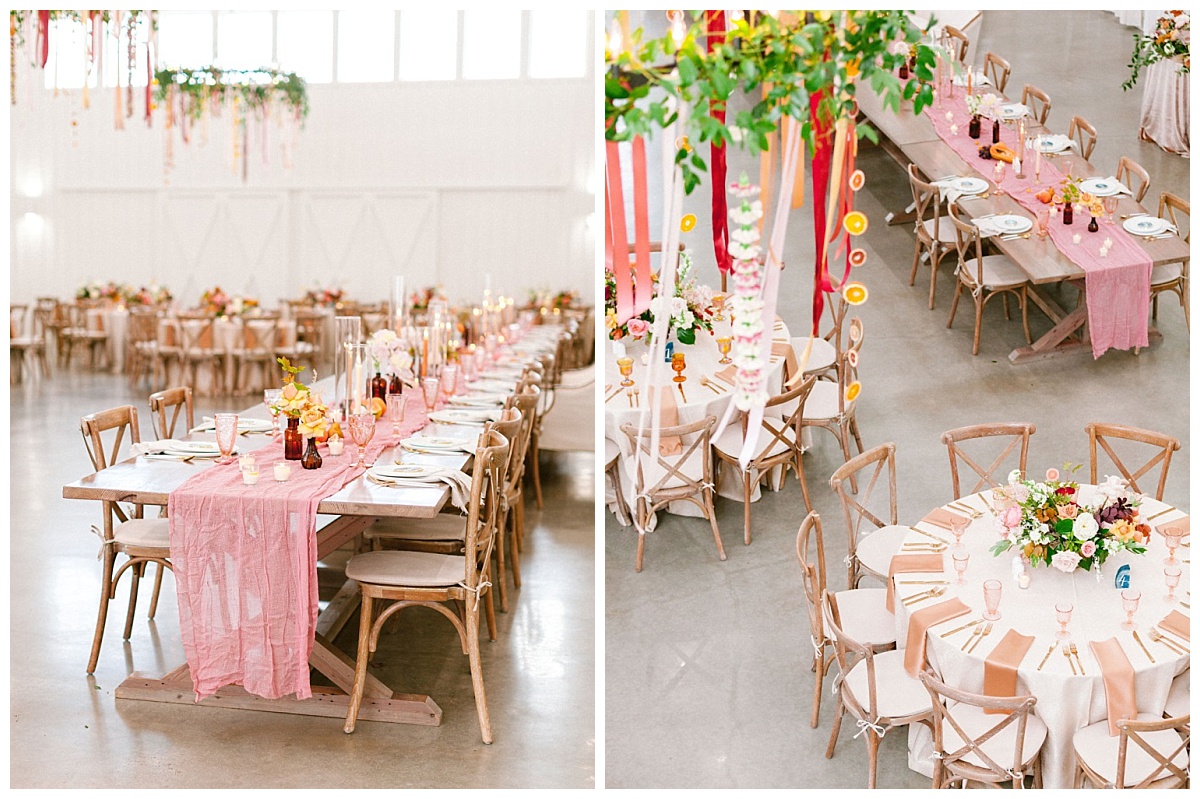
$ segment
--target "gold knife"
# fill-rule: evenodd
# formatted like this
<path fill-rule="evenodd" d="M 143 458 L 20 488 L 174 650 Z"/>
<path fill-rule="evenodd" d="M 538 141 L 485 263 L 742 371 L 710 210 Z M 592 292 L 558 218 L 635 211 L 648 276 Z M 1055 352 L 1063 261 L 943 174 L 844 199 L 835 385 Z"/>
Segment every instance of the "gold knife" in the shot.
<path fill-rule="evenodd" d="M 1057 646 L 1057 643 L 1052 643 L 1046 653 L 1042 660 L 1037 668 L 1040 672 Z"/>
<path fill-rule="evenodd" d="M 983 620 L 981 619 L 977 619 L 948 632 L 940 634 L 942 638 L 946 638 L 970 627 L 973 627 L 980 624 Z"/>
<path fill-rule="evenodd" d="M 1156 663 L 1155 659 L 1147 648 L 1135 629 L 1132 634 L 1135 640 L 1141 648 L 1151 663 Z"/>

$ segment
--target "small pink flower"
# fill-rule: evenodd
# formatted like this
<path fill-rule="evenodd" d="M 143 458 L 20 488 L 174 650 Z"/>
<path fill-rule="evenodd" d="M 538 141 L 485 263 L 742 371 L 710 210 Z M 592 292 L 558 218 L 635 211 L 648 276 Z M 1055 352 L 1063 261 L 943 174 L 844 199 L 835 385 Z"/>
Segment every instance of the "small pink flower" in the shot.
<path fill-rule="evenodd" d="M 1081 559 L 1080 554 L 1067 550 L 1056 553 L 1051 559 L 1051 566 L 1065 573 L 1069 573 L 1075 570 L 1078 566 Z"/>
<path fill-rule="evenodd" d="M 1010 507 L 1003 512 L 1001 519 L 1005 527 L 1011 529 L 1015 528 L 1020 525 L 1021 517 L 1021 512 L 1020 508 L 1014 507 Z"/>
<path fill-rule="evenodd" d="M 1058 507 L 1058 513 L 1061 518 L 1071 520 L 1077 517 L 1079 510 L 1078 505 L 1073 503 L 1069 503 Z"/>
<path fill-rule="evenodd" d="M 1097 547 L 1094 541 L 1089 540 L 1083 543 L 1081 547 L 1081 555 L 1085 558 L 1090 558 L 1095 554 Z"/>
<path fill-rule="evenodd" d="M 1019 484 L 1012 488 L 1012 496 L 1013 500 L 1019 503 L 1023 503 L 1029 498 L 1029 490 L 1027 486 Z"/>
<path fill-rule="evenodd" d="M 1046 481 L 1058 481 L 1060 477 L 1059 471 L 1055 468 L 1052 467 L 1046 470 Z"/>
<path fill-rule="evenodd" d="M 648 332 L 649 326 L 647 322 L 639 318 L 629 320 L 627 324 L 627 328 L 631 336 L 635 338 L 639 338 L 643 336 Z"/>

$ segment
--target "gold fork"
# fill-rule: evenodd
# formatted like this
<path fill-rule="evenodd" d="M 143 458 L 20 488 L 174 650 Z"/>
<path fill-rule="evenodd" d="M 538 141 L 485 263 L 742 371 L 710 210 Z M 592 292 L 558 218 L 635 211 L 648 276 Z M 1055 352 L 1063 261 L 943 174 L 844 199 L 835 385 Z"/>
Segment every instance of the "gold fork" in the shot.
<path fill-rule="evenodd" d="M 942 633 L 940 637 L 944 639 L 970 627 L 975 627 L 984 621 L 981 619 L 976 619 L 965 624 L 946 633 Z"/>
<path fill-rule="evenodd" d="M 1153 640 L 1156 635 L 1164 643 L 1170 646 L 1176 651 L 1181 654 L 1190 654 L 1190 650 L 1187 646 L 1171 637 L 1157 628 L 1151 628 L 1150 634 Z"/>
<path fill-rule="evenodd" d="M 938 587 L 924 592 L 922 592 L 902 600 L 905 605 L 911 605 L 929 599 L 939 597 L 947 590 L 943 585 Z"/>
<path fill-rule="evenodd" d="M 714 382 L 707 376 L 701 376 L 700 381 L 701 385 L 706 387 L 717 394 L 723 393 L 720 389 L 716 388 Z"/>
<path fill-rule="evenodd" d="M 989 621 L 981 634 L 976 639 L 975 643 L 967 651 L 968 654 L 972 654 L 974 650 L 985 637 L 989 636 L 995 623 Z"/>
<path fill-rule="evenodd" d="M 1064 643 L 1062 647 L 1062 651 L 1070 666 L 1073 675 L 1077 675 L 1074 663 L 1071 658 L 1070 653 L 1069 647 Z"/>
<path fill-rule="evenodd" d="M 1080 675 L 1086 675 L 1086 674 L 1079 655 L 1077 646 L 1074 642 L 1070 642 L 1070 649 L 1072 655 L 1073 655 L 1079 668 Z"/>

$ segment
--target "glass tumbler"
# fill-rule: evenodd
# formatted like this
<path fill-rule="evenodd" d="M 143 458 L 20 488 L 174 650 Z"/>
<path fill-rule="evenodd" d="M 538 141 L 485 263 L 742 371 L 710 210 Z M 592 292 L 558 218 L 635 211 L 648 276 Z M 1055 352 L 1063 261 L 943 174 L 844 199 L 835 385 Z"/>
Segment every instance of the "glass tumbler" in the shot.
<path fill-rule="evenodd" d="M 1001 616 L 998 609 L 1002 593 L 1002 585 L 1000 581 L 995 579 L 988 579 L 983 584 L 983 594 L 986 611 L 981 615 L 985 620 L 992 621 L 1000 620 Z"/>

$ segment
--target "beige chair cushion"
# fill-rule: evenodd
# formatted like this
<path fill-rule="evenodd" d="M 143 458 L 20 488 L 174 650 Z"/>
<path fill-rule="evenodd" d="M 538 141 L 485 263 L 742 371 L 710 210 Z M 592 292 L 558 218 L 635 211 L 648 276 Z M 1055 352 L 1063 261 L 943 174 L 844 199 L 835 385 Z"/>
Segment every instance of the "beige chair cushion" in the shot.
<path fill-rule="evenodd" d="M 811 373 L 825 369 L 833 365 L 836 356 L 836 352 L 833 344 L 819 337 L 812 341 L 812 347 L 808 361 L 804 368 L 805 373 Z M 791 342 L 798 364 L 809 341 L 808 337 L 792 337 Z"/>
<path fill-rule="evenodd" d="M 430 519 L 402 519 L 398 518 L 379 520 L 364 533 L 367 538 L 384 538 L 429 541 L 465 541 L 466 517 L 456 513 L 444 513 Z"/>
<path fill-rule="evenodd" d="M 1109 784 L 1115 783 L 1117 767 L 1119 736 L 1110 736 L 1107 718 L 1076 731 L 1073 738 L 1073 744 L 1076 755 L 1094 772 L 1101 776 Z M 1158 767 L 1158 763 L 1139 745 L 1131 741 L 1127 747 L 1125 777 L 1125 786 L 1136 784 L 1150 775 Z M 1147 743 L 1164 756 L 1176 750 L 1183 740 L 1174 729 L 1139 734 Z M 1171 762 L 1182 768 L 1188 765 L 1187 753 L 1184 749 Z M 1152 714 L 1138 713 L 1138 721 L 1153 721 L 1162 719 Z M 1171 777 L 1170 773 L 1163 770 L 1157 777 L 1162 778 Z"/>
<path fill-rule="evenodd" d="M 981 745 L 984 752 L 996 763 L 1007 768 L 1022 767 L 1030 763 L 1047 738 L 1046 724 L 1035 715 L 1030 714 L 1027 718 L 1020 765 L 1011 763 L 1014 754 L 1017 729 L 1014 721 Z M 950 703 L 947 711 L 973 740 L 977 740 L 993 727 L 1004 721 L 1005 716 L 998 714 L 986 714 L 980 707 L 959 703 Z M 943 744 L 946 752 L 955 752 L 964 745 L 963 739 L 949 723 L 943 723 Z M 973 752 L 961 758 L 963 762 L 982 768 L 989 768 L 977 753 Z"/>
<path fill-rule="evenodd" d="M 861 533 L 856 549 L 859 562 L 868 569 L 882 575 L 887 576 L 892 557 L 900 552 L 904 538 L 912 532 L 910 528 L 898 525 L 889 525 L 865 534 Z"/>
<path fill-rule="evenodd" d="M 804 412 L 804 420 L 820 420 L 836 418 L 839 412 L 839 403 L 838 396 L 840 388 L 838 383 L 826 381 L 816 381 L 805 403 Z M 853 406 L 853 403 L 847 403 L 846 408 L 848 412 Z"/>
<path fill-rule="evenodd" d="M 466 572 L 466 560 L 464 556 L 402 551 L 378 551 L 353 556 L 347 564 L 345 571 L 347 578 L 362 582 L 381 585 L 423 587 L 443 587 L 455 585 L 465 580 Z"/>
<path fill-rule="evenodd" d="M 782 440 L 774 438 L 774 434 L 764 428 L 760 433 L 757 443 L 758 452 L 755 457 L 763 457 L 765 451 L 768 458 L 783 454 L 794 448 L 795 444 L 795 434 L 793 429 L 789 427 L 783 431 L 783 436 Z M 741 425 L 738 421 L 729 425 L 719 438 L 713 442 L 713 446 L 725 456 L 735 459 L 739 458 L 743 445 Z M 783 421 L 777 421 L 772 423 L 778 426 Z"/>
<path fill-rule="evenodd" d="M 702 483 L 706 481 L 704 474 L 703 452 L 701 447 L 697 447 L 677 470 L 689 479 Z M 656 486 L 666 473 L 667 469 L 660 465 L 657 458 L 645 452 L 639 452 L 638 456 L 642 459 L 645 484 L 646 490 Z M 624 458 L 621 463 L 633 485 L 637 487 L 635 458 Z M 658 490 L 684 487 L 685 483 L 677 475 L 673 474 Z M 663 460 L 675 467 L 678 455 L 661 456 Z M 684 452 L 690 446 L 688 442 L 683 443 Z"/>
<path fill-rule="evenodd" d="M 990 255 L 983 258 L 983 284 L 985 288 L 990 289 L 1013 287 L 1026 283 L 1028 279 L 1018 266 L 1005 255 Z M 964 267 L 972 281 L 977 279 L 978 260 L 971 258 Z"/>
<path fill-rule="evenodd" d="M 904 667 L 904 650 L 890 650 L 874 654 L 877 711 L 881 717 L 896 718 L 918 715 L 932 710 L 930 695 L 921 683 L 909 676 Z M 844 680 L 842 690 L 849 689 L 864 710 L 869 712 L 868 676 L 865 659 L 856 663 Z"/>
<path fill-rule="evenodd" d="M 895 616 L 886 610 L 886 589 L 863 588 L 837 592 L 835 597 L 843 631 L 852 639 L 866 645 L 878 645 L 896 642 Z"/>
<path fill-rule="evenodd" d="M 1177 262 L 1153 267 L 1151 278 L 1151 286 L 1157 286 L 1164 285 L 1172 283 L 1180 278 L 1182 274 L 1182 265 Z"/>
<path fill-rule="evenodd" d="M 126 522 L 118 524 L 114 529 L 114 539 L 122 545 L 146 548 L 154 548 L 169 549 L 169 520 L 165 518 L 148 518 L 144 519 L 131 519 Z"/>
<path fill-rule="evenodd" d="M 956 244 L 956 235 L 953 223 L 949 217 L 944 215 L 938 221 L 938 238 L 942 243 L 951 244 Z M 926 236 L 931 239 L 933 238 L 934 220 L 925 220 L 922 224 Z"/>
<path fill-rule="evenodd" d="M 1164 716 L 1175 718 L 1190 714 L 1190 669 L 1174 678 L 1164 708 Z"/>
<path fill-rule="evenodd" d="M 620 455 L 620 451 L 618 445 L 610 439 L 605 438 L 605 470 L 610 469 L 617 461 Z"/>

